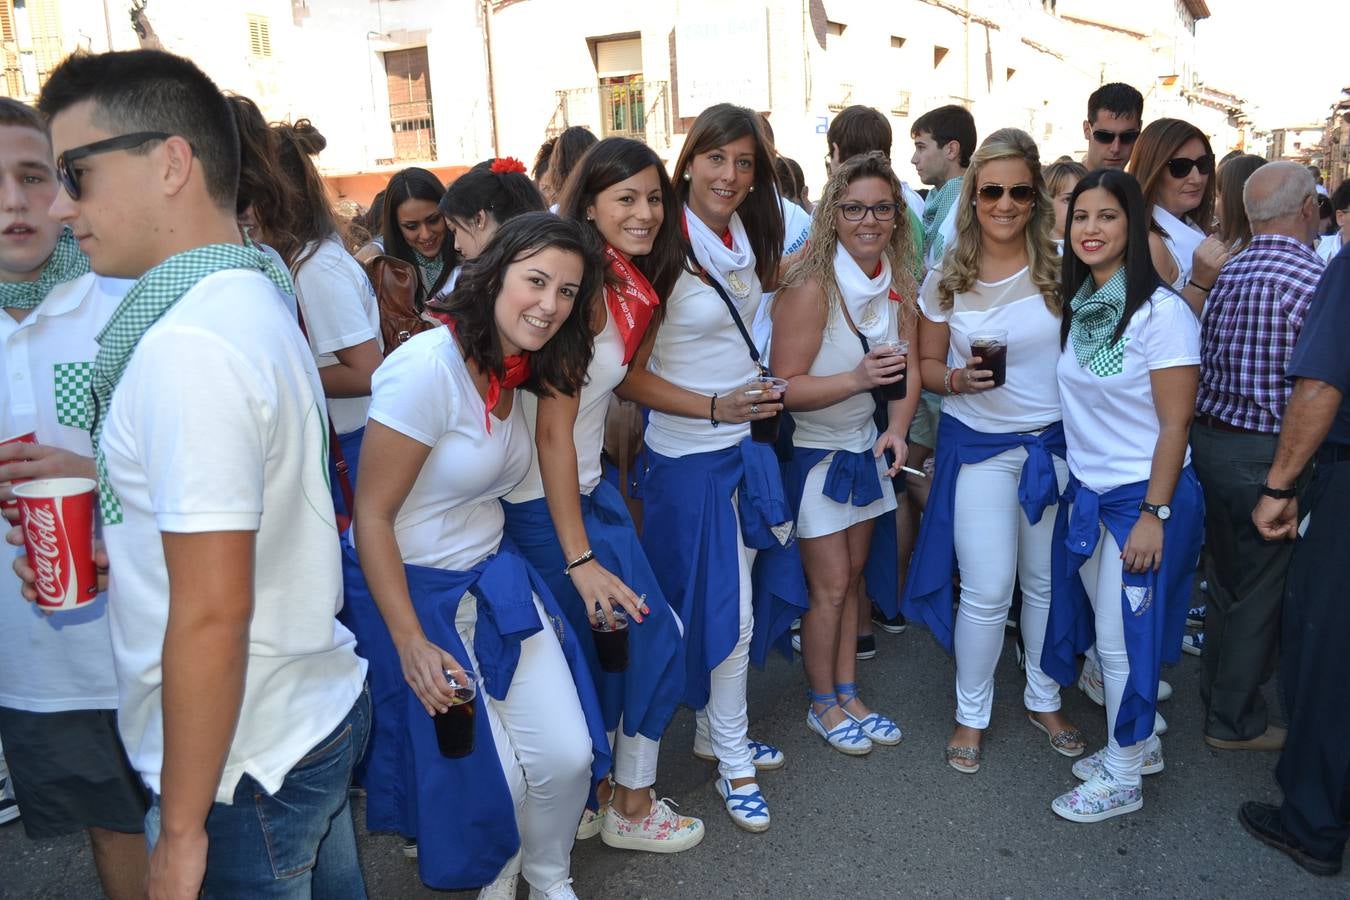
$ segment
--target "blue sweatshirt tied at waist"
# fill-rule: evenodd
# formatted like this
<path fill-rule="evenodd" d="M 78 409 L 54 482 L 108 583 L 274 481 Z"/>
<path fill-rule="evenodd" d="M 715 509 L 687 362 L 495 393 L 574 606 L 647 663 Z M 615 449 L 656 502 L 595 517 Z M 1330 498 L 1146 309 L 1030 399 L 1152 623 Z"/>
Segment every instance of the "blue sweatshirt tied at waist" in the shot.
<path fill-rule="evenodd" d="M 758 550 L 752 571 L 754 629 L 750 647 L 751 662 L 763 667 L 773 646 L 789 657 L 788 626 L 807 609 L 806 587 L 778 463 L 771 447 L 745 439 L 735 447 L 674 458 L 651 452 L 645 487 L 643 547 L 671 607 L 685 625 L 686 661 L 684 703 L 698 710 L 707 705 L 711 670 L 728 657 L 739 639 L 740 603 L 737 519 L 745 546 Z"/>
<path fill-rule="evenodd" d="M 357 652 L 369 661 L 368 677 L 373 703 L 373 722 L 363 781 L 367 789 L 367 828 L 391 831 L 419 839 L 418 874 L 428 886 L 445 889 L 471 889 L 491 882 L 520 847 L 513 801 L 483 706 L 483 692 L 474 700 L 477 723 L 473 750 L 466 758 L 450 759 L 440 755 L 433 722 L 404 678 L 396 648 L 365 581 L 355 549 L 343 539 L 345 602 L 339 617 L 357 636 Z M 498 551 L 466 572 L 404 565 L 410 596 L 427 639 L 467 666 L 469 657 L 455 627 L 456 612 L 466 590 L 478 601 L 473 645 L 484 692 L 495 699 L 505 698 L 520 656 L 520 643 L 543 628 L 532 596 L 538 595 L 567 661 L 591 737 L 593 784 L 610 772 L 611 756 L 596 693 L 576 636 L 548 589 L 506 537 Z"/>
<path fill-rule="evenodd" d="M 942 414 L 938 433 L 933 481 L 909 569 L 901 608 L 906 616 L 921 620 L 932 632 L 936 640 L 949 654 L 953 652 L 954 619 L 953 615 L 952 580 L 956 564 L 954 528 L 956 486 L 961 466 L 979 463 L 1017 447 L 1025 447 L 1028 455 L 1021 471 L 1018 490 L 1019 502 L 1030 524 L 1037 524 L 1048 507 L 1058 504 L 1055 523 L 1056 541 L 1068 525 L 1066 506 L 1059 503 L 1059 488 L 1052 456 L 1065 457 L 1067 451 L 1062 423 L 1057 422 L 1038 432 L 984 433 L 971 428 L 949 414 Z"/>
<path fill-rule="evenodd" d="M 1202 489 L 1192 467 L 1183 468 L 1170 504 L 1173 515 L 1164 523 L 1164 540 L 1160 570 L 1134 573 L 1122 570 L 1121 604 L 1129 677 L 1112 732 L 1121 746 L 1129 746 L 1147 738 L 1153 729 L 1161 664 L 1177 662 L 1204 530 L 1204 502 Z M 1077 656 L 1094 642 L 1095 616 L 1079 571 L 1097 549 L 1103 524 L 1123 550 L 1149 488 L 1146 480 L 1118 487 L 1099 495 L 1071 478 L 1061 505 L 1072 504 L 1065 536 L 1056 542 L 1052 563 L 1052 600 L 1041 662 L 1042 670 L 1065 686 L 1077 678 Z M 1120 566 L 1119 559 L 1102 560 L 1102 566 Z"/>
<path fill-rule="evenodd" d="M 783 481 L 794 517 L 798 517 L 808 475 L 829 453 L 834 453 L 822 484 L 822 495 L 838 503 L 865 507 L 881 499 L 884 491 L 893 491 L 892 486 L 879 477 L 876 458 L 870 449 L 855 452 L 796 446 L 791 459 L 783 464 Z M 895 517 L 892 511 L 873 518 L 874 526 L 864 570 L 864 579 L 869 596 L 889 618 L 894 618 L 899 608 L 898 558 Z"/>

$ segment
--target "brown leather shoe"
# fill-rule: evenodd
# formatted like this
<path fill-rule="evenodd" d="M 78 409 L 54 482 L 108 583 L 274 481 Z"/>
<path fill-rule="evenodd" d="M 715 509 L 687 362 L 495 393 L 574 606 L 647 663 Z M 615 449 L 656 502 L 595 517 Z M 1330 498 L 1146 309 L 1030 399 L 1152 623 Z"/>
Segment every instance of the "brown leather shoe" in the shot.
<path fill-rule="evenodd" d="M 1251 739 L 1243 740 L 1226 740 L 1213 737 L 1209 735 L 1204 735 L 1204 742 L 1212 748 L 1224 750 L 1257 751 L 1279 751 L 1283 749 L 1286 740 L 1287 730 L 1281 727 L 1270 725 L 1262 735 Z"/>

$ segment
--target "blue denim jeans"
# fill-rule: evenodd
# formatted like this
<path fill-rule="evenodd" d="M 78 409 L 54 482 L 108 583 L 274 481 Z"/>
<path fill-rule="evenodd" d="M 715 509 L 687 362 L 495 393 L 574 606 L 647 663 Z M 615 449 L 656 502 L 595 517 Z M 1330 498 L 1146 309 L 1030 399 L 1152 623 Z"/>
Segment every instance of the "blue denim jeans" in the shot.
<path fill-rule="evenodd" d="M 358 858 L 348 792 L 353 768 L 365 751 L 370 729 L 371 700 L 366 688 L 343 721 L 290 770 L 277 793 L 268 795 L 253 777 L 244 775 L 237 786 L 232 804 L 213 803 L 206 825 L 209 842 L 206 872 L 202 890 L 203 898 L 320 898 L 324 900 L 364 900 L 366 893 Z M 160 832 L 160 797 L 155 794 L 145 821 L 147 842 L 152 851 Z"/>

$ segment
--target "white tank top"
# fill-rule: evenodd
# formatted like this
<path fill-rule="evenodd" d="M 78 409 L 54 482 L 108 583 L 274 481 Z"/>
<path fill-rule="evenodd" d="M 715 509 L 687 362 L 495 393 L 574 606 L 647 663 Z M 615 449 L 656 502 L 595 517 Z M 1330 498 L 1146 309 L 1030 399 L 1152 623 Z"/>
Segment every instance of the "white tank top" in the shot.
<path fill-rule="evenodd" d="M 601 456 L 609 398 L 626 373 L 626 367 L 623 363 L 624 344 L 613 319 L 606 309 L 606 324 L 594 342 L 594 354 L 587 372 L 587 381 L 580 390 L 579 405 L 573 435 L 577 456 L 579 484 L 582 495 L 589 495 L 602 478 Z M 536 444 L 528 475 L 504 498 L 507 502 L 520 503 L 543 498 L 544 492 Z M 533 434 L 537 425 L 538 396 L 522 389 L 517 394 L 517 400 Z"/>
<path fill-rule="evenodd" d="M 648 370 L 676 386 L 707 396 L 724 396 L 734 392 L 755 378 L 758 372 L 745 343 L 727 307 L 713 288 L 688 271 L 682 273 L 670 294 L 648 363 Z M 709 417 L 689 418 L 652 411 L 646 433 L 646 446 L 668 458 L 720 450 L 736 445 L 749 434 L 749 423 L 712 425 Z M 755 318 L 762 296 L 759 278 L 752 277 L 750 294 L 742 301 L 733 300 L 747 329 Z"/>
<path fill-rule="evenodd" d="M 872 417 L 876 403 L 870 391 L 856 394 L 823 408 L 809 411 L 794 411 L 792 415 L 796 426 L 793 442 L 796 446 L 854 452 L 872 448 L 878 434 Z M 844 319 L 841 305 L 837 304 L 832 309 L 825 327 L 820 348 L 808 372 L 812 376 L 822 377 L 848 372 L 856 368 L 863 357 L 861 341 Z"/>

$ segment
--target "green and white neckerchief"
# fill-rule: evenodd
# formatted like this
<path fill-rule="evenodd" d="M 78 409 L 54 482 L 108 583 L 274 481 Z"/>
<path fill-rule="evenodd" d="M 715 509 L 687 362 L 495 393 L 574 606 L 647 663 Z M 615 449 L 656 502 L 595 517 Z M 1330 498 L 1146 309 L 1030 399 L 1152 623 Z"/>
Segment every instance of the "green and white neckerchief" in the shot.
<path fill-rule="evenodd" d="M 1086 278 L 1071 302 L 1070 341 L 1078 363 L 1100 377 L 1107 377 L 1120 374 L 1124 369 L 1124 353 L 1128 338 L 1122 335 L 1118 340 L 1110 341 L 1123 315 L 1126 301 L 1126 274 L 1123 265 L 1104 285 L 1094 290 L 1092 277 Z"/>
<path fill-rule="evenodd" d="M 444 263 L 443 258 L 439 255 L 428 257 L 413 249 L 417 260 L 419 274 L 425 295 L 429 296 L 433 287 L 442 274 Z"/>
<path fill-rule="evenodd" d="M 90 271 L 88 259 L 80 249 L 72 232 L 68 227 L 63 229 L 54 249 L 38 278 L 34 281 L 10 283 L 0 283 L 0 306 L 13 309 L 31 310 L 37 307 L 54 287 L 75 279 Z"/>
<path fill-rule="evenodd" d="M 932 190 L 926 199 L 922 218 L 924 238 L 924 245 L 927 251 L 925 256 L 929 258 L 940 258 L 943 249 L 942 244 L 941 228 L 960 195 L 963 177 L 957 177 L 946 180 L 941 187 Z"/>
<path fill-rule="evenodd" d="M 294 294 L 291 278 L 254 245 L 213 244 L 192 249 L 170 257 L 145 273 L 135 282 L 96 339 L 99 345 L 92 372 L 92 388 L 95 404 L 95 414 L 91 434 L 98 473 L 100 509 L 104 525 L 119 524 L 123 518 L 121 505 L 108 480 L 105 455 L 100 446 L 102 429 L 106 422 L 110 401 L 137 345 L 148 329 L 175 305 L 187 291 L 209 275 L 228 269 L 256 269 L 269 277 L 283 293 Z"/>

